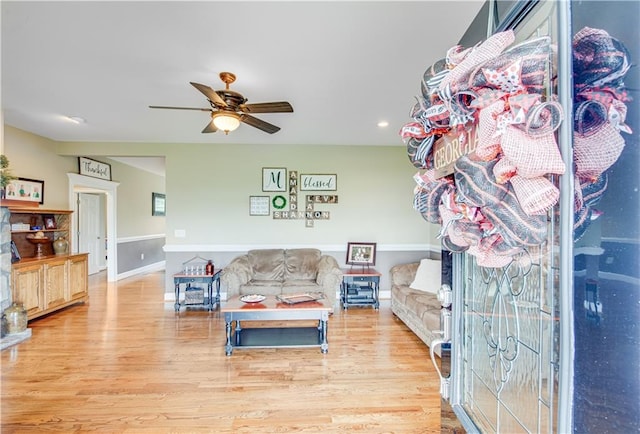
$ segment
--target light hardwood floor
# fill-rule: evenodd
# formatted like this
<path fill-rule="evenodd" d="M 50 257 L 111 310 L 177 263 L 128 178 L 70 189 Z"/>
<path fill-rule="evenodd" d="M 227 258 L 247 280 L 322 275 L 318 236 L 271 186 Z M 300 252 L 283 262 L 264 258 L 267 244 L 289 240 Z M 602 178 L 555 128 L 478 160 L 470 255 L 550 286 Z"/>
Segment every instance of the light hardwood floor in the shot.
<path fill-rule="evenodd" d="M 163 302 L 164 273 L 159 272 L 107 284 L 104 273 L 90 277 L 90 302 L 28 323 L 33 335 L 29 340 L 2 351 L 2 433 L 66 432 L 145 433 L 255 433 L 294 432 L 431 433 L 440 432 L 440 404 L 437 375 L 429 359 L 428 348 L 391 313 L 388 301 L 384 301 L 379 311 L 368 308 L 351 308 L 347 311 L 338 310 L 329 320 L 329 352 L 323 356 L 317 348 L 295 349 L 236 349 L 231 357 L 224 356 L 224 321 L 218 312 L 191 310 L 175 315 L 172 304 Z"/>

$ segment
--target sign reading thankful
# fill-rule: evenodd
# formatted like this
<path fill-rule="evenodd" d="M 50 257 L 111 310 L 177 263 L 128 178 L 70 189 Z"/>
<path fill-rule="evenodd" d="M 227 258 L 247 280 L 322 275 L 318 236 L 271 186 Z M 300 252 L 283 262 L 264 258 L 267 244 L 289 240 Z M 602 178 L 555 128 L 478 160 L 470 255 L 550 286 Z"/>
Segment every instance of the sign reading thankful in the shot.
<path fill-rule="evenodd" d="M 79 174 L 92 177 L 106 180 L 111 181 L 111 165 L 97 161 L 84 157 L 79 157 Z"/>

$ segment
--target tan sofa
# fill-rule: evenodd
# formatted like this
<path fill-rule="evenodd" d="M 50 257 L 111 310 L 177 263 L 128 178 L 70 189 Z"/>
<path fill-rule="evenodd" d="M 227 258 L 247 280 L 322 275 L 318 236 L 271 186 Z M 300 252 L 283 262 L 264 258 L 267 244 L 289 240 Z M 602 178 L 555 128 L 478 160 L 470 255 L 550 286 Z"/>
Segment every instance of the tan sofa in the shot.
<path fill-rule="evenodd" d="M 441 304 L 435 292 L 440 288 L 440 277 L 433 266 L 431 272 L 432 276 L 427 276 L 427 280 L 431 280 L 433 292 L 409 288 L 415 278 L 420 262 L 398 265 L 391 268 L 390 272 L 391 282 L 391 310 L 401 320 L 429 347 L 432 341 L 441 337 L 433 332 L 440 329 L 440 314 Z M 436 346 L 435 352 L 440 355 L 440 346 Z"/>
<path fill-rule="evenodd" d="M 270 295 L 291 294 L 309 292 L 321 292 L 334 308 L 336 303 L 336 294 L 342 281 L 342 273 L 335 258 L 331 256 L 322 254 L 320 250 L 309 248 L 301 249 L 261 249 L 251 250 L 244 254 L 233 259 L 223 270 L 221 276 L 221 282 L 226 288 L 228 298 L 236 295 L 257 294 Z"/>

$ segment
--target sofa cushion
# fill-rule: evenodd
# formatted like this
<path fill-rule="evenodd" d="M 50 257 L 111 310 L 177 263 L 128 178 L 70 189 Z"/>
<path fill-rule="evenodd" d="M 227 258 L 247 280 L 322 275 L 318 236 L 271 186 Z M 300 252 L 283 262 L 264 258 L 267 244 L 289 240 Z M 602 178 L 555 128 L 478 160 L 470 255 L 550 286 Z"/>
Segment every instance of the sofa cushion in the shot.
<path fill-rule="evenodd" d="M 291 294 L 313 292 L 318 292 L 322 291 L 322 287 L 312 280 L 285 280 L 282 285 L 282 294 Z"/>
<path fill-rule="evenodd" d="M 269 280 L 252 280 L 247 283 L 240 286 L 239 291 L 240 295 L 254 294 L 271 295 L 277 295 L 281 293 L 282 287 L 282 283 L 277 281 Z"/>
<path fill-rule="evenodd" d="M 418 268 L 414 279 L 410 286 L 413 289 L 430 293 L 436 294 L 440 287 L 441 283 L 441 261 L 429 259 L 422 259 Z"/>
<path fill-rule="evenodd" d="M 422 293 L 407 297 L 407 307 L 413 311 L 427 326 L 434 317 L 438 321 L 434 324 L 438 329 L 441 306 L 441 304 L 437 299 L 437 297 L 431 294 L 422 292 Z"/>
<path fill-rule="evenodd" d="M 423 291 L 411 289 L 407 286 L 394 286 L 392 290 L 392 302 L 396 307 L 400 306 L 413 317 L 417 318 L 424 328 L 429 331 L 440 329 L 440 316 L 441 304 L 436 295 Z M 430 342 L 425 342 L 428 346 Z"/>
<path fill-rule="evenodd" d="M 316 249 L 289 249 L 284 252 L 285 271 L 284 274 L 284 280 L 316 280 L 318 272 L 318 264 L 320 260 L 321 254 L 320 250 Z"/>
<path fill-rule="evenodd" d="M 282 282 L 284 279 L 284 249 L 259 249 L 257 250 L 251 250 L 247 253 L 249 262 L 253 272 L 252 280 L 257 281 L 265 281 L 269 280 Z"/>

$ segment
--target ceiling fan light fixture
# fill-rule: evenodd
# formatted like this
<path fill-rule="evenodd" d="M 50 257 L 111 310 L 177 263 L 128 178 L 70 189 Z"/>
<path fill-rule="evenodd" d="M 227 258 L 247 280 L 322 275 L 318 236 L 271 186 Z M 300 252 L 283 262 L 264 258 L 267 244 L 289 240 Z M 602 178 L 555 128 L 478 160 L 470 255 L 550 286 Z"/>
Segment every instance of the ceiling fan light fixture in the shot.
<path fill-rule="evenodd" d="M 213 114 L 213 124 L 219 129 L 223 131 L 227 134 L 231 131 L 235 130 L 239 127 L 240 123 L 239 117 L 236 113 L 230 112 L 217 112 Z"/>

